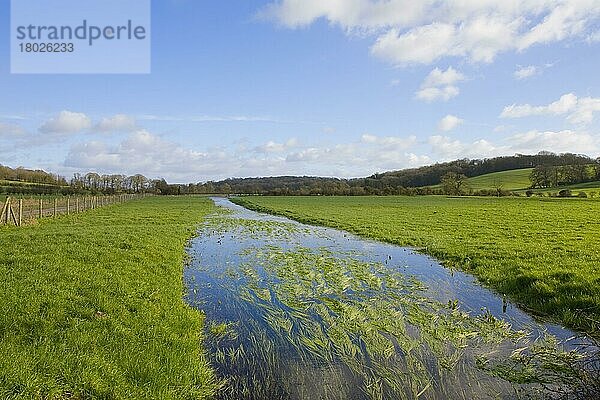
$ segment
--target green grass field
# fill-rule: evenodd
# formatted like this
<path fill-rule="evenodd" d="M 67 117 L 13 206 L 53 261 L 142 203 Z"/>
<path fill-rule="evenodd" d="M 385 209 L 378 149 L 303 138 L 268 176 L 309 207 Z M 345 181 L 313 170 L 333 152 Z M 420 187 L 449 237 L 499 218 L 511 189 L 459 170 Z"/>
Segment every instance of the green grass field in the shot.
<path fill-rule="evenodd" d="M 218 383 L 204 358 L 202 346 L 203 316 L 184 304 L 182 275 L 186 244 L 205 215 L 215 209 L 209 199 L 196 197 L 168 198 L 155 197 L 52 220 L 45 220 L 40 223 L 22 228 L 6 227 L 0 229 L 0 378 L 0 398 L 5 399 L 199 399 L 211 397 Z"/>
<path fill-rule="evenodd" d="M 489 189 L 493 190 L 500 184 L 503 190 L 524 193 L 528 190 L 531 184 L 529 177 L 533 169 L 519 169 L 488 174 L 468 179 L 469 185 L 471 189 L 476 190 Z M 552 188 L 542 189 L 538 189 L 532 190 L 536 193 L 558 193 L 560 190 L 567 189 L 571 190 L 575 196 L 580 192 L 585 192 L 588 196 L 593 192 L 600 193 L 600 181 L 595 181 Z"/>
<path fill-rule="evenodd" d="M 529 177 L 533 169 L 529 168 L 527 169 L 522 169 L 497 172 L 470 178 L 468 180 L 469 188 L 473 190 L 494 190 L 500 185 L 504 191 L 516 192 L 523 194 L 528 190 L 531 184 Z M 585 192 L 588 196 L 595 191 L 600 197 L 600 181 L 597 181 L 552 188 L 538 189 L 532 190 L 536 193 L 550 194 L 549 193 L 557 194 L 560 190 L 567 189 L 572 190 L 574 197 L 580 192 Z M 441 185 L 435 185 L 430 188 L 441 188 Z"/>
<path fill-rule="evenodd" d="M 253 209 L 286 216 L 307 223 L 329 226 L 345 230 L 367 237 L 401 245 L 415 247 L 443 261 L 447 266 L 460 268 L 475 275 L 485 284 L 535 312 L 571 327 L 586 331 L 597 337 L 600 333 L 600 223 L 600 202 L 582 199 L 496 198 L 450 198 L 432 197 L 245 197 L 234 201 Z"/>
<path fill-rule="evenodd" d="M 529 177 L 533 169 L 519 169 L 488 174 L 470 178 L 468 180 L 470 186 L 472 190 L 490 189 L 494 189 L 499 185 L 501 185 L 503 190 L 513 191 L 530 188 L 531 183 Z"/>

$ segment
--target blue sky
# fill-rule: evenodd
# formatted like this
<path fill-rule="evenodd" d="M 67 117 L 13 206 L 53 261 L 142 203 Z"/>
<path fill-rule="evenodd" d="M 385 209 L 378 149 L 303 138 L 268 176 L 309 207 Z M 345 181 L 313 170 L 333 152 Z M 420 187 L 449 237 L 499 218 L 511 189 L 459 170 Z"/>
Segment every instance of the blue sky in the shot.
<path fill-rule="evenodd" d="M 152 73 L 147 75 L 10 75 L 9 0 L 0 0 L 0 164 L 42 168 L 70 176 L 75 172 L 138 173 L 180 182 L 239 177 L 293 174 L 352 177 L 464 157 L 474 158 L 537 152 L 544 150 L 600 156 L 600 7 L 599 1 L 492 0 L 429 1 L 326 0 L 234 1 L 161 0 L 152 2 Z"/>

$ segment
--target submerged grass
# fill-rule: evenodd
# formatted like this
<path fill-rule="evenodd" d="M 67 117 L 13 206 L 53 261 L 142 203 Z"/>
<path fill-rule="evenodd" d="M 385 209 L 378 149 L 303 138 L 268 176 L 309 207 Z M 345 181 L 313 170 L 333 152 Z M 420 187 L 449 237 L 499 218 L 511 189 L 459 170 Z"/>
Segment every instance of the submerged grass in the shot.
<path fill-rule="evenodd" d="M 329 226 L 349 231 L 359 235 L 401 245 L 412 246 L 441 260 L 448 266 L 460 268 L 475 275 L 484 283 L 536 313 L 573 328 L 585 331 L 596 338 L 600 337 L 600 225 L 597 217 L 600 212 L 600 202 L 592 200 L 567 199 L 480 198 L 411 197 L 251 197 L 234 199 L 237 203 L 252 209 L 285 216 L 307 223 Z"/>
<path fill-rule="evenodd" d="M 196 197 L 174 198 L 154 197 L 88 212 L 17 229 L 8 227 L 0 230 L 0 399 L 157 399 L 206 399 L 216 390 L 218 383 L 204 356 L 202 346 L 203 316 L 182 302 L 183 285 L 182 274 L 186 242 L 194 235 L 196 226 L 214 208 L 209 199 Z"/>
<path fill-rule="evenodd" d="M 419 281 L 381 263 L 367 261 L 358 253 L 331 247 L 307 247 L 302 244 L 312 238 L 312 232 L 294 224 L 238 218 L 234 216 L 209 218 L 195 252 L 198 256 L 188 272 L 192 303 L 197 299 L 199 308 L 208 307 L 208 345 L 212 362 L 220 376 L 229 381 L 219 394 L 219 399 L 237 399 L 309 398 L 332 399 L 500 398 L 517 390 L 523 395 L 539 394 L 543 398 L 554 398 L 553 393 L 569 395 L 590 382 L 579 362 L 589 358 L 565 352 L 550 336 L 546 347 L 534 342 L 527 332 L 513 330 L 510 325 L 486 312 L 476 315 L 461 311 L 456 302 L 441 303 L 433 300 Z M 554 371 L 556 365 L 568 366 L 580 378 L 579 382 L 566 381 L 574 376 Z M 551 388 L 546 387 L 544 378 L 554 373 L 560 380 Z M 511 358 L 511 354 L 528 354 L 528 359 Z"/>

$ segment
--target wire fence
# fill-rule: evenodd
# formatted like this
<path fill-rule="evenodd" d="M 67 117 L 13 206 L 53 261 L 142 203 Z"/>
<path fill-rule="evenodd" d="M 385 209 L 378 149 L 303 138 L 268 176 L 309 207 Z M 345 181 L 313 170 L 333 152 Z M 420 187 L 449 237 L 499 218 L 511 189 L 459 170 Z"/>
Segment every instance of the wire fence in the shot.
<path fill-rule="evenodd" d="M 128 201 L 142 198 L 146 196 L 145 194 L 119 194 L 121 195 L 101 196 L 86 196 L 54 198 L 53 199 L 33 198 L 28 199 L 11 197 L 7 197 L 2 206 L 2 211 L 0 214 L 0 225 L 11 225 L 20 226 L 39 219 L 83 212 L 110 205 L 123 203 Z"/>

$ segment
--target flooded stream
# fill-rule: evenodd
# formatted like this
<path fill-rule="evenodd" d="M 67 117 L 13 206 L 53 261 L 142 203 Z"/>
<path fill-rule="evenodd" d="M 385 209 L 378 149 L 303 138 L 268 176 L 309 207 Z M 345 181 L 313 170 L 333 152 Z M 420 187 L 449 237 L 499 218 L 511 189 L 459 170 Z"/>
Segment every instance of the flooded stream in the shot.
<path fill-rule="evenodd" d="M 189 248 L 190 263 L 185 273 L 188 303 L 206 313 L 206 344 L 212 365 L 227 382 L 218 397 L 224 399 L 475 399 L 517 398 L 536 388 L 531 385 L 513 385 L 501 378 L 511 366 L 503 364 L 528 349 L 536 341 L 546 346 L 568 350 L 585 340 L 559 326 L 540 323 L 493 292 L 480 286 L 470 275 L 447 269 L 431 258 L 406 248 L 363 239 L 334 229 L 304 225 L 287 219 L 249 211 L 222 198 L 214 198 L 221 210 L 207 220 Z"/>

